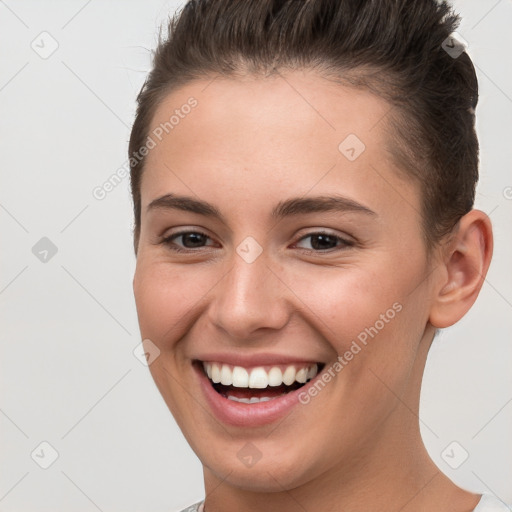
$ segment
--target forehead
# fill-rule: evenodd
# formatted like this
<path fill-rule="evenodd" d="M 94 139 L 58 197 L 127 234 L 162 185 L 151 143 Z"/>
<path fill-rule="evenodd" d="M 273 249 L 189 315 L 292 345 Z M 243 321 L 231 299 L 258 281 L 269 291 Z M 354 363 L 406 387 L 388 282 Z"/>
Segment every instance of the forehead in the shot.
<path fill-rule="evenodd" d="M 239 79 L 213 78 L 194 81 L 169 94 L 157 108 L 148 133 L 156 140 L 156 145 L 147 156 L 142 185 L 143 208 L 156 195 L 169 192 L 171 187 L 190 194 L 190 187 L 196 195 L 215 197 L 214 184 L 217 189 L 247 194 L 262 200 L 273 193 L 281 196 L 288 190 L 304 194 L 313 188 L 322 193 L 332 189 L 352 195 L 360 195 L 362 185 L 370 195 L 378 196 L 388 186 L 406 189 L 405 194 L 413 193 L 412 184 L 401 180 L 386 149 L 389 139 L 386 117 L 391 108 L 389 103 L 365 90 L 338 85 L 312 73 L 295 71 L 266 78 L 249 76 Z"/>
<path fill-rule="evenodd" d="M 190 134 L 187 128 L 197 130 L 214 122 L 218 129 L 209 132 L 207 139 L 198 137 L 193 141 L 201 146 L 223 143 L 224 131 L 230 130 L 232 148 L 243 149 L 258 148 L 261 143 L 274 141 L 273 146 L 280 142 L 286 142 L 288 147 L 295 140 L 299 146 L 306 140 L 311 144 L 321 141 L 324 150 L 331 148 L 330 155 L 338 155 L 338 143 L 349 133 L 355 134 L 362 140 L 373 143 L 383 142 L 381 138 L 382 130 L 375 129 L 390 110 L 390 105 L 382 99 L 364 90 L 338 85 L 313 73 L 295 71 L 281 74 L 268 78 L 249 76 L 238 79 L 230 79 L 219 77 L 194 81 L 167 96 L 160 104 L 153 118 L 152 130 L 168 122 L 174 112 L 182 110 L 192 96 L 198 104 L 173 127 L 172 131 L 176 144 L 187 141 L 181 140 L 181 135 L 189 139 Z"/>

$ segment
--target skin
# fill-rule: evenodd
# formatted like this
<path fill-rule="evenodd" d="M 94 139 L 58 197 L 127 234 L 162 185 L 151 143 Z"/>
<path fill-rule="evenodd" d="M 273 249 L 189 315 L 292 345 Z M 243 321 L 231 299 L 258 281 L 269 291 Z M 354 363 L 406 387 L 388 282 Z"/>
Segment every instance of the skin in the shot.
<path fill-rule="evenodd" d="M 197 80 L 168 95 L 156 111 L 150 132 L 193 96 L 199 103 L 148 155 L 141 185 L 142 207 L 141 229 L 133 287 L 142 337 L 151 339 L 161 354 L 149 367 L 155 383 L 191 446 L 203 464 L 206 494 L 205 512 L 321 510 L 369 511 L 471 511 L 481 496 L 460 489 L 441 473 L 429 457 L 421 439 L 418 418 L 420 387 L 426 358 L 436 327 L 446 327 L 458 321 L 472 305 L 482 285 L 492 254 L 491 224 L 485 214 L 475 209 L 461 219 L 454 236 L 435 247 L 429 260 L 421 229 L 421 190 L 398 170 L 385 149 L 388 135 L 385 117 L 391 105 L 366 91 L 334 85 L 311 72 L 293 71 L 274 78 L 214 79 Z M 280 421 L 262 427 L 244 428 L 222 424 L 211 414 L 190 362 L 206 351 L 287 354 L 332 365 L 366 327 L 373 326 L 396 302 L 403 307 L 308 405 L 299 405 Z M 333 196 L 334 192 L 372 209 L 374 216 L 358 212 L 315 212 L 274 220 L 269 213 L 278 202 L 293 197 Z M 146 208 L 152 200 L 172 192 L 211 202 L 223 215 L 224 221 L 185 211 Z M 207 234 L 204 245 L 179 254 L 160 241 L 183 228 Z M 367 147 L 355 161 L 348 161 L 337 146 L 350 134 L 355 134 Z M 246 263 L 235 250 L 248 235 L 254 238 L 264 251 L 253 263 Z M 236 455 L 249 441 L 261 452 L 261 460 L 247 468 Z M 323 229 L 352 243 L 333 242 L 323 251 L 316 249 L 314 234 Z M 187 249 L 187 239 L 178 236 L 168 243 Z"/>

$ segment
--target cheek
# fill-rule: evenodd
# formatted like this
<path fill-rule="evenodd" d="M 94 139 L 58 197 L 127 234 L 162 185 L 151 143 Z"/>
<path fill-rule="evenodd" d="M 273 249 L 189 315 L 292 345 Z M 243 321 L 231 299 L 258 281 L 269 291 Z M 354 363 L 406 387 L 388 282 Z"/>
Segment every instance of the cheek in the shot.
<path fill-rule="evenodd" d="M 351 339 L 364 338 L 365 331 L 376 324 L 379 331 L 389 330 L 388 326 L 395 319 L 397 306 L 393 307 L 404 296 L 399 284 L 394 280 L 389 278 L 390 273 L 373 271 L 366 268 L 354 268 L 341 268 L 319 269 L 303 275 L 295 281 L 294 288 L 298 297 L 303 297 L 305 303 L 314 315 L 312 321 L 316 317 L 315 325 L 321 327 L 326 337 L 335 348 L 341 353 L 349 348 Z"/>
<path fill-rule="evenodd" d="M 134 277 L 133 288 L 142 339 L 150 339 L 159 349 L 161 354 L 152 363 L 149 368 L 155 383 L 172 414 L 180 424 L 184 416 L 183 411 L 191 410 L 198 404 L 190 403 L 189 394 L 183 393 L 185 370 L 189 371 L 181 357 L 174 357 L 177 345 L 186 334 L 194 320 L 191 316 L 195 314 L 195 309 L 210 286 L 205 286 L 204 281 L 198 278 L 196 273 L 155 257 L 141 254 L 138 258 Z"/>
<path fill-rule="evenodd" d="M 297 296 L 306 297 L 311 322 L 337 353 L 339 364 L 334 370 L 334 374 L 343 374 L 342 381 L 351 381 L 351 391 L 344 389 L 343 393 L 359 395 L 358 401 L 364 396 L 373 401 L 372 394 L 376 392 L 386 394 L 386 390 L 379 378 L 390 385 L 402 386 L 402 381 L 409 373 L 415 357 L 417 347 L 422 337 L 426 321 L 425 299 L 421 286 L 411 293 L 420 277 L 420 269 L 404 262 L 401 266 L 402 272 L 395 272 L 391 261 L 378 267 L 334 269 L 330 274 L 323 270 L 297 280 Z"/>
<path fill-rule="evenodd" d="M 191 273 L 185 269 L 155 259 L 145 258 L 140 258 L 137 262 L 134 280 L 134 293 L 141 334 L 144 338 L 148 338 L 160 345 L 163 340 L 174 340 L 179 338 L 186 327 L 190 314 L 204 296 L 209 288 L 205 285 L 204 280 L 199 278 L 197 273 Z"/>

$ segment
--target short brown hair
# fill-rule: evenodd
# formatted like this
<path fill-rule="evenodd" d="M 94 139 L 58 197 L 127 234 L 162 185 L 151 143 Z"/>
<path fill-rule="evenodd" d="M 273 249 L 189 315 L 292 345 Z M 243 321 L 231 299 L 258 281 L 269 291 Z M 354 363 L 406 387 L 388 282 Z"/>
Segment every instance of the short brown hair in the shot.
<path fill-rule="evenodd" d="M 172 91 L 194 80 L 218 75 L 235 78 L 249 74 L 273 75 L 280 69 L 312 70 L 342 85 L 364 88 L 388 101 L 393 107 L 387 117 L 393 136 L 387 145 L 399 169 L 416 179 L 422 190 L 423 232 L 430 245 L 452 231 L 460 217 L 472 209 L 478 179 L 479 147 L 475 129 L 475 110 L 478 100 L 478 82 L 473 64 L 465 51 L 456 58 L 445 51 L 443 44 L 460 24 L 460 18 L 445 1 L 423 0 L 191 0 L 169 20 L 166 39 L 159 36 L 159 43 L 154 55 L 153 66 L 137 98 L 138 105 L 129 143 L 129 157 L 145 144 L 153 116 L 161 101 Z M 140 234 L 141 208 L 140 184 L 145 160 L 131 158 L 131 185 L 135 218 L 134 243 L 136 253 Z"/>

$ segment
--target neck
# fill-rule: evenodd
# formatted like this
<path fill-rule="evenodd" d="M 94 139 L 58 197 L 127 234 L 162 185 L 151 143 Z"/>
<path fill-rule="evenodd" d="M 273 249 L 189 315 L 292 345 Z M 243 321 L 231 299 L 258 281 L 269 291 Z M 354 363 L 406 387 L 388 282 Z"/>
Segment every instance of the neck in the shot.
<path fill-rule="evenodd" d="M 204 512 L 293 512 L 297 510 L 323 510 L 361 512 L 371 510 L 398 510 L 402 512 L 436 512 L 447 510 L 447 503 L 450 511 L 471 512 L 476 506 L 481 496 L 465 491 L 458 487 L 442 473 L 429 456 L 421 437 L 419 426 L 419 398 L 424 365 L 433 334 L 429 332 L 420 345 L 415 366 L 411 373 L 411 381 L 406 394 L 397 398 L 397 405 L 372 439 L 371 446 L 365 444 L 365 450 L 348 461 L 343 461 L 322 474 L 302 485 L 279 492 L 256 492 L 231 485 L 228 476 L 223 479 L 208 469 L 204 468 L 206 498 Z"/>

